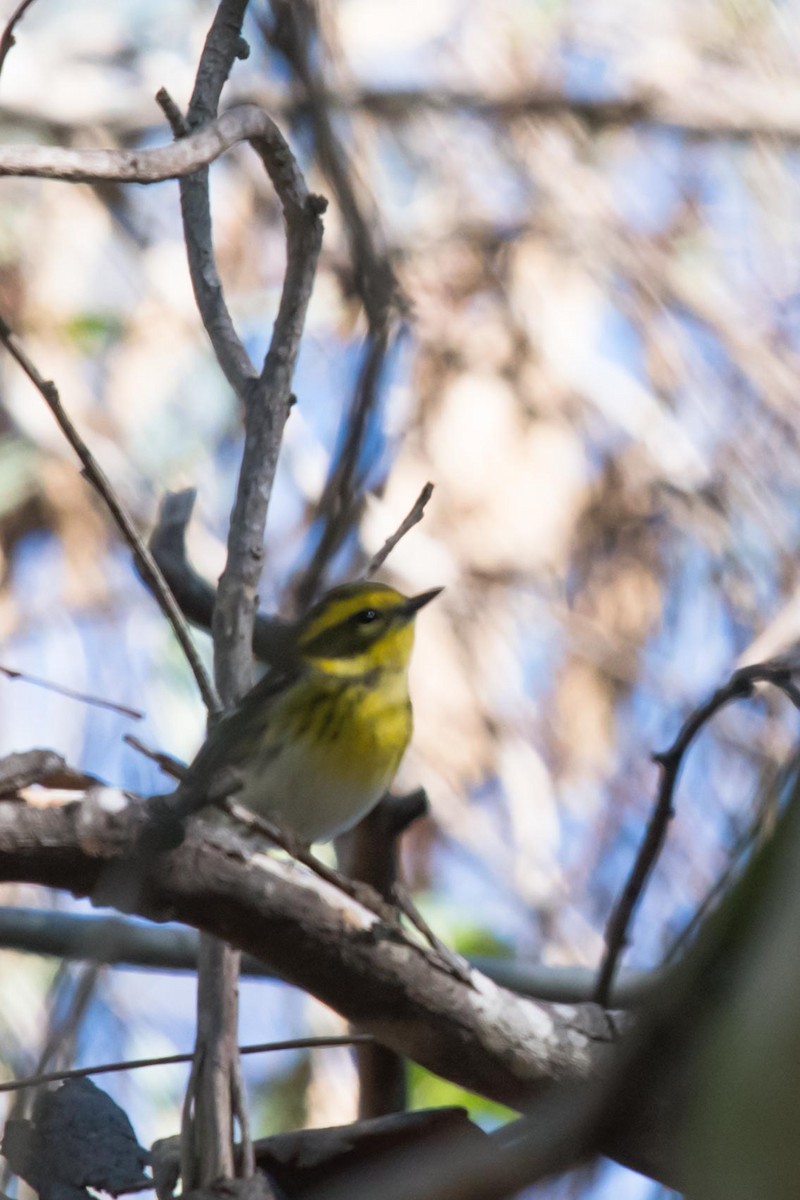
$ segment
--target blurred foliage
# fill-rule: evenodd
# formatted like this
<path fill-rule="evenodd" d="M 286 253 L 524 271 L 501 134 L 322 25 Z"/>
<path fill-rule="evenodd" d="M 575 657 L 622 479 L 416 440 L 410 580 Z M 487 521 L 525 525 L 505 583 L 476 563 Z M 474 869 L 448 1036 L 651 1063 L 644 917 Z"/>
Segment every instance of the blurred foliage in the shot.
<path fill-rule="evenodd" d="M 409 1093 L 409 1107 L 416 1109 L 455 1106 L 464 1107 L 472 1120 L 488 1131 L 516 1117 L 516 1113 L 502 1105 L 491 1101 L 475 1093 L 466 1090 L 430 1073 L 415 1063 L 409 1063 L 407 1073 Z"/>
<path fill-rule="evenodd" d="M 398 786 L 427 786 L 435 818 L 409 834 L 404 857 L 409 880 L 435 895 L 437 929 L 555 964 L 597 962 L 604 920 L 633 856 L 658 775 L 648 756 L 670 741 L 685 713 L 738 664 L 794 645 L 800 631 L 797 284 L 800 247 L 796 112 L 800 58 L 800 3 L 600 0 L 323 0 L 315 58 L 353 176 L 397 273 L 408 315 L 386 360 L 359 467 L 371 493 L 328 578 L 352 575 L 398 523 L 428 478 L 437 488 L 424 520 L 392 554 L 385 575 L 401 587 L 447 586 L 420 624 L 413 680 L 417 733 Z M 24 339 L 145 530 L 163 490 L 196 484 L 200 500 L 189 543 L 194 562 L 210 580 L 219 575 L 240 447 L 239 415 L 205 341 L 188 285 L 175 186 L 98 188 L 4 179 L 0 199 L 0 311 Z M 188 757 L 202 738 L 202 712 L 168 634 L 38 398 L 11 363 L 0 361 L 0 615 L 4 663 L 147 710 L 141 738 Z M 205 0 L 75 0 L 57 7 L 40 0 L 26 16 L 2 76 L 1 137 L 70 145 L 153 145 L 168 137 L 152 95 L 164 83 L 184 107 L 213 6 Z M 365 349 L 345 212 L 333 202 L 270 516 L 262 604 L 288 612 L 292 578 L 319 540 L 318 498 L 343 446 L 342 426 Z M 789 748 L 795 725 L 783 706 L 768 697 L 724 713 L 698 743 L 685 770 L 670 840 L 636 927 L 631 962 L 654 963 L 712 884 L 756 812 L 754 798 Z M 283 273 L 283 234 L 275 200 L 255 161 L 241 149 L 212 168 L 216 255 L 234 316 L 254 356 L 265 347 Z M 120 742 L 130 723 L 0 679 L 0 750 L 47 744 L 101 776 L 146 793 L 162 783 L 156 769 Z M 256 100 L 278 115 L 316 190 L 334 196 L 315 154 L 315 121 L 287 62 L 269 43 L 270 6 L 256 0 L 247 23 L 252 56 L 235 68 L 225 102 Z M 147 993 L 153 1040 L 186 1036 L 156 976 Z M 169 1131 L 142 1091 L 127 1107 L 142 1139 Z M 252 1040 L 285 1035 L 299 1011 L 271 1003 Z M 2 993 L 44 986 L 36 965 L 5 972 Z M 604 117 L 604 103 L 634 97 L 652 106 L 638 119 Z M 292 1113 L 304 1112 L 305 1072 L 297 1068 Z M 415 1100 L 431 1104 L 433 1081 L 414 1077 Z"/>

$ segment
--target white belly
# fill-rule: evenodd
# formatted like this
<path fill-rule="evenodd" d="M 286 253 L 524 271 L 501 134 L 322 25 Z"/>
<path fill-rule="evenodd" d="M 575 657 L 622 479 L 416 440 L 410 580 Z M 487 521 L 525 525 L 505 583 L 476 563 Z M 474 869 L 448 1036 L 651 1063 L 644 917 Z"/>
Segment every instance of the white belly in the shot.
<path fill-rule="evenodd" d="M 379 801 L 391 782 L 391 776 L 366 784 L 355 771 L 350 777 L 332 775 L 329 756 L 320 761 L 307 743 L 293 742 L 283 747 L 260 778 L 242 789 L 235 798 L 263 818 L 276 822 L 305 843 L 330 840 L 352 827 Z"/>

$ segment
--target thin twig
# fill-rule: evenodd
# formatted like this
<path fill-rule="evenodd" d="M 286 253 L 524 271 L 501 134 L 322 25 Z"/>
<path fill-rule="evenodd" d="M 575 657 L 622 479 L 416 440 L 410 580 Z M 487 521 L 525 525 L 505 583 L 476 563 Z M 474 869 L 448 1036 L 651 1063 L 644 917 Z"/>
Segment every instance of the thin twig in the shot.
<path fill-rule="evenodd" d="M 416 909 L 408 894 L 399 889 L 397 896 L 397 904 L 393 905 L 385 900 L 375 888 L 361 880 L 350 877 L 324 863 L 284 830 L 267 821 L 232 799 L 226 798 L 222 806 L 237 821 L 254 832 L 267 838 L 319 877 L 360 904 L 397 932 L 403 934 L 399 918 L 402 912 L 427 942 L 433 953 L 432 961 L 461 982 L 473 987 L 468 965 L 451 951 L 433 932 Z"/>
<path fill-rule="evenodd" d="M 405 887 L 397 881 L 393 889 L 393 897 L 398 908 L 414 927 L 425 939 L 436 953 L 447 963 L 452 975 L 470 987 L 474 986 L 469 965 L 466 961 L 448 947 L 435 933 L 414 903 L 411 896 Z"/>
<path fill-rule="evenodd" d="M 191 131 L 189 125 L 178 106 L 165 87 L 161 87 L 157 92 L 155 98 L 162 110 L 170 126 L 174 139 L 183 138 L 189 135 Z"/>
<path fill-rule="evenodd" d="M 330 867 L 315 856 L 286 831 L 267 821 L 229 797 L 222 806 L 236 821 L 249 830 L 266 838 L 299 862 L 323 880 L 344 893 L 390 925 L 397 926 L 397 912 L 374 888 L 360 881 L 351 879 L 334 868 Z"/>
<path fill-rule="evenodd" d="M 800 709 L 800 689 L 793 680 L 794 666 L 779 660 L 742 667 L 705 702 L 690 714 L 672 745 L 665 751 L 653 755 L 654 760 L 661 768 L 662 774 L 656 799 L 641 846 L 626 883 L 607 924 L 605 937 L 606 949 L 598 974 L 595 995 L 596 1003 L 607 1005 L 618 962 L 627 944 L 630 925 L 636 908 L 663 846 L 670 821 L 674 813 L 674 795 L 682 762 L 693 740 L 704 726 L 718 711 L 732 702 L 751 697 L 757 683 L 768 683 L 783 691 L 796 707 Z"/>
<path fill-rule="evenodd" d="M 52 682 L 25 672 L 5 667 L 0 664 L 0 673 L 12 681 L 21 681 L 44 689 L 91 706 L 106 709 L 135 720 L 141 720 L 145 717 L 142 712 L 119 703 L 89 695 Z"/>
<path fill-rule="evenodd" d="M 205 166 L 180 180 L 180 199 L 186 249 L 191 281 L 197 307 L 218 362 L 228 382 L 241 402 L 246 402 L 248 389 L 257 377 L 258 372 L 236 330 L 225 300 L 213 250 L 208 171 Z M 193 130 L 212 120 L 216 112 L 216 104 L 202 103 L 200 113 L 194 96 L 186 119 L 166 89 L 162 87 L 155 97 L 169 123 L 175 140 L 187 138 Z M 213 37 L 223 6 L 219 8 L 208 39 Z M 247 1 L 240 6 L 242 15 Z"/>
<path fill-rule="evenodd" d="M 434 488 L 433 483 L 427 481 L 410 511 L 395 531 L 371 559 L 364 573 L 364 578 L 369 578 L 379 570 L 389 555 L 402 538 L 423 518 L 425 509 L 432 496 Z"/>
<path fill-rule="evenodd" d="M 129 546 L 139 569 L 161 609 L 170 623 L 192 671 L 206 707 L 213 713 L 219 711 L 219 702 L 213 685 L 194 645 L 188 625 L 150 552 L 138 533 L 131 517 L 116 494 L 109 480 L 80 435 L 63 407 L 56 385 L 43 377 L 22 347 L 4 319 L 0 315 L 0 340 L 40 393 L 53 414 L 59 426 L 83 465 L 83 473 L 107 506 L 123 538 Z"/>
<path fill-rule="evenodd" d="M 133 735 L 127 734 L 122 738 L 125 743 L 158 765 L 162 771 L 177 780 L 185 780 L 188 774 L 188 769 L 186 765 L 170 755 L 152 748 Z"/>
<path fill-rule="evenodd" d="M 0 72 L 2 72 L 7 55 L 17 42 L 14 34 L 15 28 L 34 1 L 35 0 L 21 0 L 7 22 L 0 39 Z"/>

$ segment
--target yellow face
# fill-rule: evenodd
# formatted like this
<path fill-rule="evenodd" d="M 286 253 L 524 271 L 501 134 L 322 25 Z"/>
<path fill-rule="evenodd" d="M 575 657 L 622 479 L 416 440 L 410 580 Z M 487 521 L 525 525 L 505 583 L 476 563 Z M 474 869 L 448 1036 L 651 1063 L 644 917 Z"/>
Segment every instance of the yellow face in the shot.
<path fill-rule="evenodd" d="M 328 673 L 344 676 L 361 676 L 373 673 L 406 671 L 413 645 L 414 619 L 419 610 L 439 593 L 440 588 L 409 598 L 384 584 L 359 582 L 344 585 L 329 592 L 298 623 L 298 649 L 302 658 Z"/>

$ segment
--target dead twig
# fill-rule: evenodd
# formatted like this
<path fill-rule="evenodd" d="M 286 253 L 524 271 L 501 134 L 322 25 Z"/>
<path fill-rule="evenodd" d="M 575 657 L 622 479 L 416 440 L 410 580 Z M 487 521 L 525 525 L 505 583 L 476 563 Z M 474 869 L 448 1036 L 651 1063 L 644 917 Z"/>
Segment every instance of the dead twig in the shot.
<path fill-rule="evenodd" d="M 179 781 L 183 781 L 188 776 L 188 769 L 186 765 L 167 753 L 158 751 L 148 746 L 133 735 L 127 734 L 122 738 L 126 744 L 157 764 L 164 773 Z"/>
<path fill-rule="evenodd" d="M 428 481 L 424 486 L 411 509 L 395 531 L 384 543 L 371 559 L 364 573 L 364 578 L 369 578 L 381 568 L 389 555 L 402 538 L 423 518 L 425 509 L 433 494 L 434 484 Z"/>
<path fill-rule="evenodd" d="M 108 700 L 92 696 L 30 674 L 25 672 L 0 665 L 0 673 L 11 681 L 21 681 L 44 689 L 91 706 L 106 709 L 135 720 L 143 720 L 144 714 L 136 709 Z"/>

